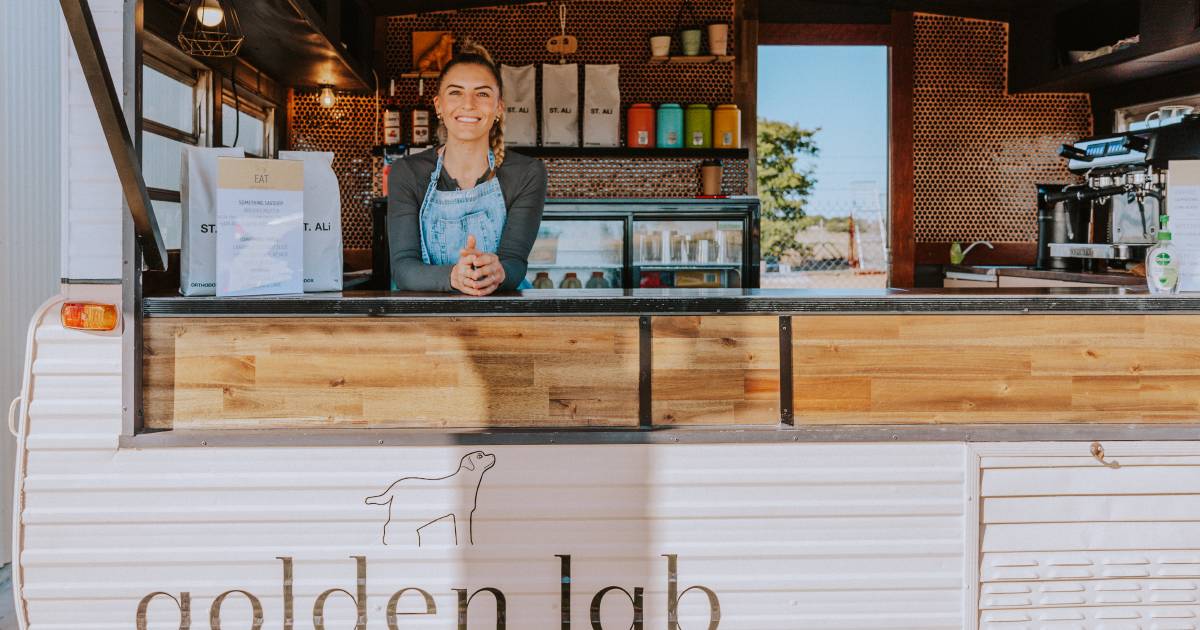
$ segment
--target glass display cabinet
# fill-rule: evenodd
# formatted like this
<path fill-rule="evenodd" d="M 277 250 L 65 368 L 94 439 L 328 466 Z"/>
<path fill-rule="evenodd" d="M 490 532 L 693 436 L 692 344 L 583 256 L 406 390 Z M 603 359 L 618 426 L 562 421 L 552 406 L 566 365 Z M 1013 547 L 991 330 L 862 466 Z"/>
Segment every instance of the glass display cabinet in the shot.
<path fill-rule="evenodd" d="M 759 288 L 760 207 L 757 197 L 733 197 L 721 199 L 547 199 L 538 236 L 530 253 L 527 278 L 534 288 Z M 372 260 L 373 273 L 369 282 L 361 287 L 385 290 L 391 287 L 386 224 L 386 198 L 376 198 L 372 204 L 373 225 Z"/>
<path fill-rule="evenodd" d="M 537 288 L 756 288 L 758 284 L 759 201 L 755 198 L 738 197 L 726 199 L 680 200 L 628 199 L 596 200 L 547 200 L 538 238 L 530 254 L 527 279 Z"/>

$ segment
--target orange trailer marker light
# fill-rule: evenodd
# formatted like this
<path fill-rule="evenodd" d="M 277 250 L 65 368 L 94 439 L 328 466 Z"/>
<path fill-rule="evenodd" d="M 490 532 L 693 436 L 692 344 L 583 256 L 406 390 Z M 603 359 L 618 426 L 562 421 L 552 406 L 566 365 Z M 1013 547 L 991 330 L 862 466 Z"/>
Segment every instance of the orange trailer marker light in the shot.
<path fill-rule="evenodd" d="M 63 304 L 61 308 L 61 323 L 65 328 L 81 330 L 98 331 L 111 331 L 115 329 L 119 321 L 119 313 L 116 306 L 111 304 L 69 302 Z"/>

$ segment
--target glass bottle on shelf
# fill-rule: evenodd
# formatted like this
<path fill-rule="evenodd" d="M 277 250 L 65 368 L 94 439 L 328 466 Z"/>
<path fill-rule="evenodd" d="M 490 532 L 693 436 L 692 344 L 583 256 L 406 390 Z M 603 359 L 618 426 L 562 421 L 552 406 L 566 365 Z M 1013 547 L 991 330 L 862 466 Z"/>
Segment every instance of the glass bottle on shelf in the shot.
<path fill-rule="evenodd" d="M 559 285 L 559 289 L 575 289 L 584 288 L 581 282 L 578 278 L 576 272 L 567 272 Z"/>
<path fill-rule="evenodd" d="M 548 272 L 537 272 L 536 277 L 531 285 L 537 289 L 554 289 L 554 283 L 550 278 Z"/>
<path fill-rule="evenodd" d="M 611 288 L 608 282 L 605 278 L 605 273 L 602 271 L 593 271 L 589 279 L 586 284 L 586 288 L 592 289 Z"/>

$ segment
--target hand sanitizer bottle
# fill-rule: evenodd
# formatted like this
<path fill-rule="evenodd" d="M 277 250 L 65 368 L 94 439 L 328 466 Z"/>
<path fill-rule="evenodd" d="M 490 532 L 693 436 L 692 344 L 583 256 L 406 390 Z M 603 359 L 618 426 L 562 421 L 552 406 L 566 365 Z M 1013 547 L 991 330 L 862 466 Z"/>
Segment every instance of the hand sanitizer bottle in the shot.
<path fill-rule="evenodd" d="M 1158 243 L 1148 251 L 1145 263 L 1147 283 L 1151 293 L 1162 294 L 1176 293 L 1178 286 L 1180 264 L 1177 252 L 1172 242 L 1172 236 L 1168 229 L 1168 216 L 1164 213 L 1160 218 L 1160 228 L 1157 234 Z"/>

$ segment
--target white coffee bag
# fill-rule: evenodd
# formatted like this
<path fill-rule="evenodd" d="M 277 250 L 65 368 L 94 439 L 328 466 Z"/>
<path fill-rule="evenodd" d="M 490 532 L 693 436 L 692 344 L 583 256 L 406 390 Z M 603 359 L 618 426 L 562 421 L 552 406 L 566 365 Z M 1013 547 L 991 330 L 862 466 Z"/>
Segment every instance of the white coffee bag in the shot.
<path fill-rule="evenodd" d="M 244 151 L 240 148 L 185 147 L 182 157 L 181 172 L 181 207 L 182 223 L 180 277 L 180 292 L 186 296 L 211 296 L 216 294 L 216 226 L 217 157 L 244 157 Z"/>
<path fill-rule="evenodd" d="M 528 65 L 519 67 L 502 65 L 501 70 L 505 108 L 504 140 L 506 145 L 519 146 L 536 146 L 537 142 L 536 75 L 536 66 Z"/>
<path fill-rule="evenodd" d="M 342 239 L 340 186 L 332 167 L 334 152 L 279 151 L 279 160 L 299 160 L 304 162 L 304 229 L 303 248 L 304 292 L 342 291 L 343 244 Z"/>
<path fill-rule="evenodd" d="M 576 64 L 543 64 L 542 69 L 543 100 L 542 133 L 543 146 L 579 146 L 578 83 L 578 69 Z"/>
<path fill-rule="evenodd" d="M 590 147 L 617 147 L 620 143 L 620 121 L 621 117 L 619 79 L 619 65 L 586 65 L 584 83 L 583 145 Z"/>

